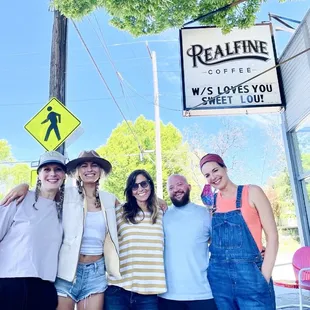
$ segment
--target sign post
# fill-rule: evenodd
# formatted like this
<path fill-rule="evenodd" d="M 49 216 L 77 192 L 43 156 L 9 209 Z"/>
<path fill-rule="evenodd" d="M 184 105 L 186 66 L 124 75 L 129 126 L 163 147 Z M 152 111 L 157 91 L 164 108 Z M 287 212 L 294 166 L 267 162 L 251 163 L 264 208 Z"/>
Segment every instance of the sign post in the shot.
<path fill-rule="evenodd" d="M 48 151 L 56 150 L 78 127 L 82 122 L 73 114 L 56 98 L 52 98 L 25 126 L 23 127 Z"/>

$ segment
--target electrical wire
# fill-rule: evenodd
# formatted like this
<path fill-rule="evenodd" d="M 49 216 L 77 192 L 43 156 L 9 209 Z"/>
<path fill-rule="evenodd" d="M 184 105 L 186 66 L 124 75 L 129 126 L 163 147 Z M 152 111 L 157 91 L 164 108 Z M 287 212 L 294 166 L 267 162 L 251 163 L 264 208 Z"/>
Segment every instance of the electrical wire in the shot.
<path fill-rule="evenodd" d="M 141 145 L 137 136 L 130 125 L 122 110 L 119 105 L 110 88 L 102 74 L 99 67 L 98 66 L 86 43 L 74 20 L 70 19 L 81 41 L 85 48 L 101 79 L 105 86 L 118 109 L 120 113 L 125 121 L 129 129 L 138 145 L 140 152 L 143 152 L 143 149 Z"/>
<path fill-rule="evenodd" d="M 145 100 L 147 104 L 155 105 L 153 101 L 152 103 L 149 99 L 138 92 L 126 79 L 123 79 L 124 81 L 131 90 L 135 93 L 141 98 Z M 171 108 L 160 105 L 159 106 L 160 108 L 169 110 L 174 111 L 182 112 L 183 110 Z"/>
<path fill-rule="evenodd" d="M 126 93 L 125 93 L 121 78 L 115 64 L 107 47 L 107 45 L 104 39 L 103 34 L 103 33 L 100 26 L 95 14 L 93 14 L 98 28 L 100 33 L 99 35 L 92 22 L 91 20 L 88 16 L 88 21 L 90 25 L 97 37 L 97 38 L 99 41 L 104 50 L 109 62 L 112 66 L 115 72 L 117 79 L 118 79 L 122 94 L 128 109 L 129 112 L 130 110 L 130 109 L 128 104 L 129 98 L 127 98 Z M 133 105 L 135 109 L 137 108 Z"/>
<path fill-rule="evenodd" d="M 119 81 L 122 91 L 124 97 L 126 98 L 125 90 L 123 86 L 123 82 L 125 81 L 127 85 L 132 90 L 141 98 L 145 100 L 147 104 L 150 104 L 155 106 L 155 103 L 150 101 L 145 97 L 143 95 L 139 94 L 137 90 L 132 87 L 130 83 L 126 80 L 125 80 L 121 74 L 117 69 L 115 64 L 108 49 L 108 46 L 105 41 L 104 38 L 102 31 L 97 18 L 95 14 L 93 14 L 99 30 L 101 37 L 100 39 L 100 37 L 96 31 L 94 30 L 100 42 L 103 47 L 108 58 L 115 71 L 117 77 Z M 183 110 L 170 108 L 166 107 L 160 106 L 158 107 L 163 108 L 168 110 L 181 112 Z M 141 43 L 146 42 L 148 41 L 141 41 Z M 89 21 L 92 26 L 90 19 L 88 18 Z M 136 108 L 134 104 L 132 105 Z"/>

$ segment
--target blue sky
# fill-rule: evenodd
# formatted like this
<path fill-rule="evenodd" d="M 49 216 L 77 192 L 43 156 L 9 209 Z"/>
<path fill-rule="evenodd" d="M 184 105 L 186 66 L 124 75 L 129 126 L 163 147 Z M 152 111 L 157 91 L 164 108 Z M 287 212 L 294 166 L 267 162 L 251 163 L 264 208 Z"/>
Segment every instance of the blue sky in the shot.
<path fill-rule="evenodd" d="M 1 118 L 0 127 L 0 138 L 8 140 L 12 148 L 14 156 L 19 160 L 36 160 L 44 150 L 23 128 L 30 118 L 36 114 L 48 101 L 50 51 L 53 14 L 47 10 L 49 1 L 38 1 L 30 0 L 21 2 L 17 6 L 7 0 L 2 5 L 2 12 L 5 12 L 0 20 L 2 47 L 0 51 L 0 70 L 1 74 L 0 101 Z M 124 89 L 130 100 L 124 100 L 119 81 L 94 31 L 97 27 L 94 18 L 86 18 L 77 24 L 126 117 L 131 121 L 143 113 L 147 119 L 154 119 L 152 69 L 151 61 L 144 43 L 138 43 L 147 40 L 151 49 L 157 52 L 160 98 L 160 105 L 177 111 L 160 108 L 161 120 L 165 123 L 171 122 L 182 131 L 187 127 L 197 124 L 207 134 L 216 134 L 221 127 L 220 117 L 201 117 L 183 118 L 181 112 L 182 106 L 181 97 L 178 30 L 169 30 L 159 35 L 136 38 L 125 32 L 120 31 L 108 25 L 108 17 L 102 9 L 96 13 L 104 38 L 116 67 L 130 87 L 146 98 L 141 98 L 127 86 Z M 92 149 L 104 144 L 111 132 L 123 119 L 100 79 L 71 23 L 69 24 L 69 32 L 67 86 L 67 106 L 82 122 L 83 134 L 70 145 L 67 150 L 71 159 L 83 149 Z M 254 173 L 253 182 L 257 183 L 260 179 L 255 177 L 257 169 L 263 165 L 262 154 L 268 141 L 262 128 L 267 119 L 264 115 L 232 117 L 247 129 L 248 145 L 246 152 L 240 156 L 249 160 L 249 167 L 253 168 Z M 310 6 L 310 1 L 289 1 L 282 4 L 275 0 L 270 0 L 263 5 L 257 18 L 258 22 L 268 20 L 268 12 L 301 20 Z M 281 52 L 291 35 L 283 32 L 276 32 L 277 51 Z M 274 122 L 280 122 L 276 116 L 271 116 Z M 271 151 L 270 156 L 277 156 Z"/>

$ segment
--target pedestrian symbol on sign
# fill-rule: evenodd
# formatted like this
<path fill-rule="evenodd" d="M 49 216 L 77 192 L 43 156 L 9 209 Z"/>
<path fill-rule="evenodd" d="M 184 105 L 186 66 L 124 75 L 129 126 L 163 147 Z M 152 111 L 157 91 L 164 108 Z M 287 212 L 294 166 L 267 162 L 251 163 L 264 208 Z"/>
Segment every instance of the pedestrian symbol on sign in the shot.
<path fill-rule="evenodd" d="M 24 126 L 27 131 L 48 151 L 54 150 L 58 148 L 75 130 L 80 124 L 80 120 L 57 99 L 52 97 L 51 100 Z"/>
<path fill-rule="evenodd" d="M 50 105 L 47 109 L 49 112 L 48 114 L 47 117 L 41 124 L 46 124 L 44 123 L 50 122 L 50 124 L 46 132 L 46 134 L 44 140 L 44 141 L 48 141 L 51 132 L 53 129 L 55 133 L 58 140 L 58 141 L 61 140 L 60 131 L 59 133 L 58 123 L 61 123 L 61 116 L 60 114 L 55 112 L 50 112 L 51 111 L 52 111 L 52 107 Z"/>

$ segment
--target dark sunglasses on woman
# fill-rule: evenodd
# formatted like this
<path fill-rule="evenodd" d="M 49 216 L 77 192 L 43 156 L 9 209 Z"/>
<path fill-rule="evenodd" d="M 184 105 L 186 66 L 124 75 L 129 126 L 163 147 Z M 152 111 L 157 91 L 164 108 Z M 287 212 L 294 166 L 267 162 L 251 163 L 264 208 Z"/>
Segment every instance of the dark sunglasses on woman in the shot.
<path fill-rule="evenodd" d="M 146 180 L 143 181 L 138 183 L 134 183 L 132 187 L 132 190 L 136 191 L 136 189 L 137 191 L 140 185 L 143 189 L 144 189 L 148 187 L 149 186 L 149 182 Z"/>

